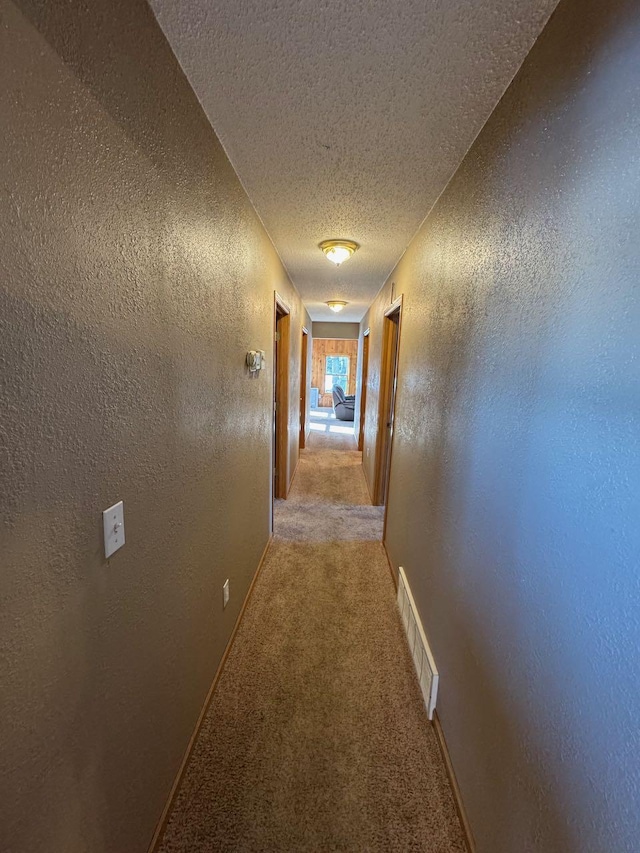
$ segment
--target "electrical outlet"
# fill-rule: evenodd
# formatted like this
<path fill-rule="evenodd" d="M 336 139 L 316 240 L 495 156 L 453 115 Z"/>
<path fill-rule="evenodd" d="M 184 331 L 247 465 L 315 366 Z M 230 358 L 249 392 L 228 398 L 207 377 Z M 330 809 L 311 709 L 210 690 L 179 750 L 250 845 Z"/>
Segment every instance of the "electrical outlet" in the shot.
<path fill-rule="evenodd" d="M 230 592 L 229 583 L 229 579 L 227 579 L 223 585 L 223 608 L 225 608 L 229 601 Z"/>

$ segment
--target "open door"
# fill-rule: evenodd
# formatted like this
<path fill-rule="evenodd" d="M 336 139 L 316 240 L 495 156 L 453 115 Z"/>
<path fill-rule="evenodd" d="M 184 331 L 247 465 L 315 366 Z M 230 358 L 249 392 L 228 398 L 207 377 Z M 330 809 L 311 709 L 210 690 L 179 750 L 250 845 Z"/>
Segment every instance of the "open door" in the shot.
<path fill-rule="evenodd" d="M 364 333 L 363 343 L 361 376 L 360 399 L 359 433 L 358 440 L 358 450 L 362 452 L 364 445 L 364 435 L 368 372 L 369 346 L 369 328 Z"/>
<path fill-rule="evenodd" d="M 383 321 L 383 332 L 378 421 L 378 432 L 376 444 L 376 473 L 374 493 L 374 504 L 386 506 L 388 494 L 395 406 L 402 299 L 400 296 L 385 313 Z"/>
<path fill-rule="evenodd" d="M 300 398 L 300 425 L 299 448 L 304 450 L 306 441 L 307 405 L 307 395 L 308 343 L 308 330 L 303 327 L 302 331 L 301 354 Z"/>
<path fill-rule="evenodd" d="M 275 299 L 274 371 L 274 387 L 273 472 L 273 498 L 286 498 L 288 489 L 287 465 L 288 453 L 289 372 L 290 342 L 290 310 L 276 292 Z"/>

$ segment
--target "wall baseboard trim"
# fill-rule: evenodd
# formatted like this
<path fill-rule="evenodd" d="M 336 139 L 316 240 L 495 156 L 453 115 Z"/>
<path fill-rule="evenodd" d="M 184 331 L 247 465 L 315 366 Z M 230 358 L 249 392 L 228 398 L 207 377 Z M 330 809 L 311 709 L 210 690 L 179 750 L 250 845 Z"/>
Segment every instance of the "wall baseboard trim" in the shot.
<path fill-rule="evenodd" d="M 385 554 L 396 593 L 397 593 L 398 589 L 398 578 L 399 574 L 395 570 L 388 551 L 386 542 L 383 538 L 382 543 Z"/>
<path fill-rule="evenodd" d="M 456 808 L 461 825 L 468 853 L 475 853 L 476 849 L 475 844 L 455 774 L 437 710 L 434 710 L 433 723 L 434 729 L 445 765 L 450 784 L 453 792 Z"/>
<path fill-rule="evenodd" d="M 148 848 L 148 853 L 155 853 L 162 838 L 171 809 L 177 792 L 187 767 L 202 724 L 214 694 L 251 596 L 261 571 L 273 539 L 273 532 L 269 537 L 237 618 L 228 642 L 214 676 L 181 763 Z"/>

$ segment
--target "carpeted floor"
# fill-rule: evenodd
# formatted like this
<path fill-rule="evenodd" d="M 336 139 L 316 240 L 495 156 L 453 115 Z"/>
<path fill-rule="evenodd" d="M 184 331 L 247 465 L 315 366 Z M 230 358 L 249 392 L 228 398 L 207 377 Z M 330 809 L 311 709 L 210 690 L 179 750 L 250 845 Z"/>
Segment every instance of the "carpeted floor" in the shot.
<path fill-rule="evenodd" d="M 371 506 L 353 436 L 312 431 L 288 501 L 277 502 L 275 536 L 202 727 L 158 849 L 164 853 L 198 853 L 218 851 L 296 851 L 420 851 L 424 853 L 464 853 L 464 843 L 434 732 L 426 717 L 395 603 L 395 593 L 381 542 L 383 510 Z"/>
<path fill-rule="evenodd" d="M 311 409 L 309 415 L 309 426 L 314 435 L 321 433 L 325 435 L 338 436 L 355 436 L 354 421 L 342 421 L 337 419 L 331 407 L 318 407 L 315 409 Z"/>

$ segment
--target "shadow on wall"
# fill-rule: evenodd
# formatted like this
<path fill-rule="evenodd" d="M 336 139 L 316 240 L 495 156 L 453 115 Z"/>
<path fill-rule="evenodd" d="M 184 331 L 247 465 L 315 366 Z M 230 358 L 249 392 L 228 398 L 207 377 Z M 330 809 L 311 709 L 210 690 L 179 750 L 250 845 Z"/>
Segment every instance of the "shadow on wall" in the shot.
<path fill-rule="evenodd" d="M 583 4 L 563 1 L 511 87 L 392 276 L 404 303 L 387 540 L 393 563 L 405 567 L 442 674 L 438 708 L 479 849 L 502 853 L 593 853 L 636 850 L 638 829 L 637 713 L 638 709 L 637 515 L 637 272 L 638 268 L 637 67 L 640 21 L 635 3 Z M 376 319 L 384 306 L 377 304 L 370 314 Z"/>
<path fill-rule="evenodd" d="M 474 791 L 474 814 L 487 810 L 496 817 L 496 850 L 539 852 L 552 837 L 555 850 L 576 850 L 565 814 L 555 805 L 541 744 L 535 738 L 540 724 L 529 707 L 514 708 L 509 698 L 514 685 L 499 677 L 492 632 L 513 636 L 519 633 L 516 613 L 500 582 L 493 583 L 494 561 L 515 566 L 518 562 L 517 519 L 512 524 L 492 489 L 503 475 L 518 480 L 525 474 L 531 428 L 525 411 L 504 413 L 512 423 L 491 424 L 493 435 L 483 432 L 473 413 L 486 403 L 478 389 L 487 387 L 481 374 L 491 356 L 482 319 L 492 312 L 494 291 L 485 286 L 495 280 L 495 271 L 478 263 L 474 279 L 450 277 L 446 286 L 438 289 L 429 308 L 428 357 L 430 380 L 412 400 L 412 411 L 422 412 L 422 426 L 402 417 L 402 390 L 398 394 L 398 412 L 403 424 L 397 441 L 410 443 L 418 430 L 422 433 L 420 493 L 404 491 L 404 470 L 396 468 L 389 500 L 395 503 L 394 517 L 399 519 L 392 539 L 411 538 L 411 503 L 428 507 L 428 534 L 408 560 L 410 566 L 430 566 L 429 624 L 435 637 L 436 660 L 447 675 L 442 681 L 438 707 L 449 731 L 467 725 L 466 715 L 474 716 L 476 729 L 464 743 L 465 764 L 471 768 L 466 787 Z M 501 460 L 495 459 L 494 481 L 475 477 L 473 448 L 480 442 L 500 441 L 507 437 L 514 453 L 508 470 L 500 471 Z M 454 254 L 457 237 L 436 232 L 425 251 L 426 263 L 437 270 L 437 253 Z M 536 396 L 536 367 L 550 342 L 546 327 L 537 327 L 536 352 L 529 351 L 532 367 L 529 377 L 531 400 Z M 503 515 L 497 541 L 467 540 L 460 535 L 461 527 L 491 528 L 494 514 Z M 463 679 L 465 696 L 474 698 L 461 713 L 451 689 L 456 678 Z M 402 365 L 403 380 L 415 390 L 411 371 L 421 371 L 421 361 Z M 441 594 L 449 599 L 446 614 L 439 614 L 435 603 Z M 512 679 L 525 661 L 511 660 Z M 504 768 L 519 766 L 517 777 Z M 449 658 L 448 648 L 456 648 L 455 660 Z M 530 847 L 522 847 L 522 838 L 530 838 Z M 517 516 L 518 508 L 512 505 L 507 510 Z M 518 813 L 517 828 L 509 818 Z M 491 404 L 498 404 L 499 391 Z"/>
<path fill-rule="evenodd" d="M 12 826 L 9 815 L 28 825 L 30 815 L 39 814 L 42 829 L 57 825 L 63 813 L 68 818 L 50 844 L 65 847 L 71 825 L 98 850 L 113 830 L 109 816 L 126 814 L 139 794 L 121 781 L 129 758 L 123 754 L 121 732 L 126 727 L 126 743 L 148 744 L 149 726 L 163 707 L 165 730 L 172 730 L 188 706 L 200 707 L 196 680 L 183 677 L 203 662 L 185 657 L 181 641 L 164 648 L 172 657 L 157 658 L 165 632 L 163 606 L 170 601 L 173 620 L 183 619 L 193 633 L 211 622 L 211 601 L 193 578 L 197 573 L 196 555 L 214 553 L 224 545 L 212 522 L 220 495 L 225 495 L 225 512 L 242 519 L 255 495 L 228 490 L 206 442 L 199 439 L 198 424 L 204 419 L 220 441 L 229 447 L 237 426 L 226 422 L 224 404 L 210 412 L 215 376 L 185 391 L 168 335 L 155 339 L 167 345 L 153 350 L 143 387 L 131 376 L 132 365 L 147 358 L 139 342 L 114 335 L 96 323 L 82 327 L 78 317 L 13 297 L 8 291 L 1 300 L 6 323 L 3 338 L 4 368 L 20 392 L 20 439 L 13 455 L 12 491 L 0 491 L 0 507 L 12 535 L 2 544 L 3 644 L 8 653 L 0 691 L 10 724 L 0 735 L 5 768 L 30 767 L 29 813 L 24 811 L 24 782 L 3 791 L 4 820 L 0 836 Z M 87 507 L 106 506 L 116 494 L 125 501 L 129 546 L 106 566 L 100 513 L 88 515 Z M 188 505 L 200 509 L 188 517 L 166 512 L 168 486 L 174 494 L 189 495 Z M 143 564 L 146 539 L 163 558 L 154 565 L 152 589 Z M 126 478 L 96 448 L 110 448 L 126 463 Z M 107 806 L 91 809 L 92 823 L 88 828 L 73 806 L 89 802 Z M 24 338 L 25 321 L 40 332 L 41 343 L 35 352 Z M 172 707 L 165 695 L 169 678 L 181 686 L 181 701 Z M 177 447 L 174 425 L 189 410 Z M 162 765 L 170 749 L 157 744 L 157 759 Z M 78 471 L 79 459 L 83 467 L 71 490 L 69 472 Z M 47 748 L 41 751 L 33 745 L 47 732 Z M 61 411 L 73 430 L 60 428 Z M 70 329 L 78 331 L 71 348 L 67 337 Z M 269 466 L 266 456 L 262 480 L 268 482 Z M 58 756 L 55 771 L 49 765 L 51 752 Z M 192 573 L 191 583 L 185 583 L 184 566 Z M 32 582 L 35 576 L 40 593 L 34 598 Z M 116 446 L 126 430 L 126 448 Z M 222 644 L 222 622 L 214 630 Z M 163 489 L 158 486 L 157 472 L 163 472 Z M 36 470 L 37 491 L 30 495 Z M 150 763 L 142 751 L 135 758 Z M 141 808 L 135 823 L 143 826 Z M 259 550 L 249 565 L 258 565 Z M 57 792 L 48 783 L 55 777 Z"/>
<path fill-rule="evenodd" d="M 5 769 L 0 849 L 141 850 L 149 841 L 268 536 L 272 394 L 270 367 L 257 382 L 245 381 L 244 352 L 251 346 L 267 347 L 275 287 L 300 308 L 281 264 L 146 3 L 139 0 L 55 3 L 1 0 L 2 67 L 7 69 L 3 174 L 11 190 L 0 194 L 6 288 L 0 288 L 0 360 L 3 366 L 2 437 L 9 436 L 10 465 L 0 465 L 2 645 L 4 651 L 0 701 L 10 723 L 0 731 L 0 751 Z M 104 562 L 99 512 L 116 498 L 124 500 L 128 544 L 111 562 Z M 235 590 L 223 614 L 219 593 L 229 566 L 233 566 Z"/>
<path fill-rule="evenodd" d="M 140 0 L 118 4 L 116 16 L 111 0 L 92 0 L 91 4 L 78 0 L 68 0 L 64 3 L 48 3 L 37 0 L 11 0 L 109 114 L 148 157 L 153 160 L 167 180 L 179 186 L 181 182 L 193 181 L 200 172 L 193 167 L 204 127 L 206 142 L 200 153 L 203 170 L 210 165 L 212 143 L 221 148 L 195 95 L 184 83 L 183 73 L 149 6 Z M 119 57 L 126 66 L 125 72 L 113 57 Z M 186 147 L 190 152 L 189 163 L 182 156 Z M 192 104 L 185 106 L 185 97 L 192 99 Z M 79 133 L 89 130 L 78 126 Z M 232 173 L 232 167 L 227 163 L 226 168 Z"/>

